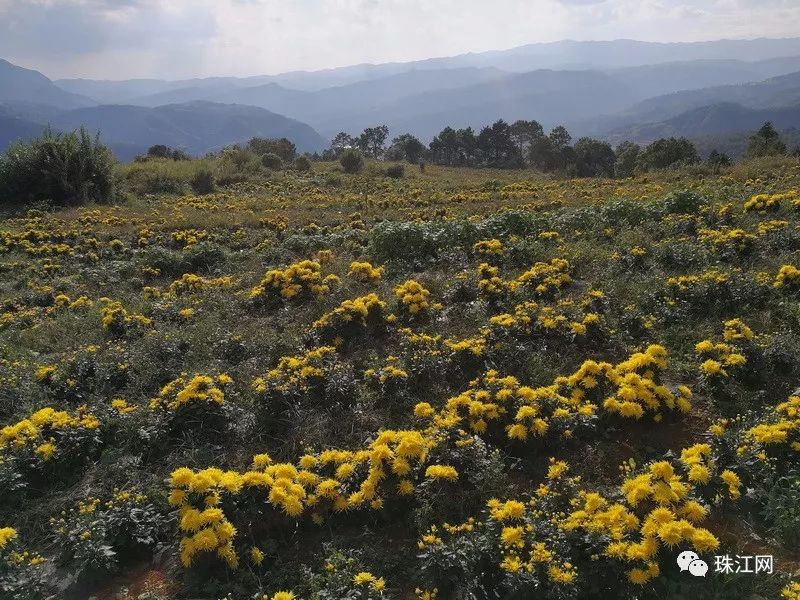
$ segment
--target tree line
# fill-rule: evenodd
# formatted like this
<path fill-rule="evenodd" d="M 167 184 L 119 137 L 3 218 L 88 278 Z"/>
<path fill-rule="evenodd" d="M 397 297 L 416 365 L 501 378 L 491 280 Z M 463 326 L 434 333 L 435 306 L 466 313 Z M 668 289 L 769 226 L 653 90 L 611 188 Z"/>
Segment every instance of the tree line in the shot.
<path fill-rule="evenodd" d="M 703 162 L 694 144 L 685 137 L 660 138 L 644 146 L 626 140 L 614 147 L 607 142 L 589 137 L 582 137 L 573 142 L 572 136 L 564 126 L 557 126 L 548 132 L 535 120 L 519 120 L 509 123 L 501 119 L 477 132 L 471 127 L 457 129 L 447 126 L 427 145 L 410 133 L 399 135 L 387 143 L 390 129 L 385 125 L 366 128 L 359 136 L 352 136 L 344 132 L 337 134 L 321 158 L 329 160 L 338 160 L 347 152 L 345 170 L 352 170 L 349 165 L 361 165 L 356 156 L 421 164 L 428 161 L 434 164 L 452 166 L 507 168 L 534 168 L 544 172 L 581 177 L 626 177 L 653 170 L 699 164 Z M 751 136 L 747 154 L 748 158 L 787 153 L 787 148 L 780 140 L 780 136 L 771 123 L 765 123 L 761 129 Z M 730 165 L 732 161 L 728 155 L 713 150 L 704 162 L 714 168 Z"/>

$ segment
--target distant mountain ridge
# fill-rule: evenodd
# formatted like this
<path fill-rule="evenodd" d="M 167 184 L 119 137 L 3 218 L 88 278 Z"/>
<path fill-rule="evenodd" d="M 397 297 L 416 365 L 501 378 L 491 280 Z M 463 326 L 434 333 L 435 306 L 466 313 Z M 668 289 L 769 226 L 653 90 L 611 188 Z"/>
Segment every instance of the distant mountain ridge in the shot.
<path fill-rule="evenodd" d="M 626 40 L 602 42 L 565 41 L 404 63 L 391 63 L 248 77 L 216 77 L 179 80 L 139 79 L 119 81 L 59 80 L 57 86 L 40 73 L 0 60 L 0 150 L 12 139 L 25 139 L 48 123 L 59 129 L 73 129 L 83 125 L 100 134 L 124 159 L 154 143 L 170 144 L 197 155 L 259 135 L 291 138 L 301 151 L 320 151 L 340 130 L 357 135 L 363 128 L 386 123 L 392 136 L 410 132 L 427 142 L 446 126 L 480 128 L 497 120 L 536 119 L 547 129 L 564 123 L 575 138 L 586 135 L 617 142 L 627 138 L 641 142 L 665 135 L 717 136 L 741 132 L 760 119 L 771 119 L 783 128 L 800 127 L 796 109 L 800 104 L 800 38 L 664 44 Z"/>

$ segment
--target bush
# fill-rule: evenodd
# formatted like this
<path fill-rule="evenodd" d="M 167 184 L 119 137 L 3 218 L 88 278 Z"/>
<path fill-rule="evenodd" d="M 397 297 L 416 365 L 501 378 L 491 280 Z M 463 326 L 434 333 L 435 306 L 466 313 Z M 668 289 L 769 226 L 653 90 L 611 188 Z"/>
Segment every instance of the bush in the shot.
<path fill-rule="evenodd" d="M 343 152 L 340 158 L 340 164 L 345 172 L 351 174 L 359 173 L 363 169 L 364 163 L 364 159 L 360 151 L 350 148 Z"/>
<path fill-rule="evenodd" d="M 109 200 L 114 191 L 113 170 L 114 159 L 109 149 L 96 138 L 92 138 L 85 129 L 68 133 L 54 133 L 48 128 L 42 136 L 31 141 L 14 143 L 0 159 L 0 195 L 14 202 L 52 201 L 57 204 L 74 205 L 88 202 Z"/>
<path fill-rule="evenodd" d="M 261 162 L 263 166 L 269 169 L 277 170 L 282 168 L 283 164 L 281 157 L 276 154 L 272 153 L 266 153 L 261 156 Z"/>
<path fill-rule="evenodd" d="M 404 167 L 401 163 L 397 165 L 393 165 L 389 167 L 385 170 L 385 176 L 395 179 L 399 179 L 403 178 L 404 174 Z"/>
<path fill-rule="evenodd" d="M 133 193 L 141 195 L 148 194 L 183 194 L 186 190 L 186 181 L 179 176 L 162 170 L 152 170 L 144 168 L 137 168 L 129 171 L 124 177 L 124 188 Z"/>
<path fill-rule="evenodd" d="M 190 181 L 191 187 L 195 194 L 201 195 L 212 193 L 215 189 L 215 178 L 212 172 L 207 169 L 200 169 L 195 174 Z"/>
<path fill-rule="evenodd" d="M 312 167 L 311 161 L 305 156 L 301 156 L 294 160 L 294 167 L 297 171 L 306 172 L 311 171 Z"/>

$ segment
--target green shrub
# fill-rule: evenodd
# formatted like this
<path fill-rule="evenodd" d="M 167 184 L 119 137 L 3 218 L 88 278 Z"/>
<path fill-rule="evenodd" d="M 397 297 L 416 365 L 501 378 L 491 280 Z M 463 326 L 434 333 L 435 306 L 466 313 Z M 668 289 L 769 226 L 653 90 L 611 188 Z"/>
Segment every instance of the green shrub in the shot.
<path fill-rule="evenodd" d="M 385 170 L 385 176 L 395 179 L 399 179 L 403 178 L 404 174 L 404 167 L 401 163 L 397 165 L 393 165 L 389 167 Z"/>
<path fill-rule="evenodd" d="M 305 156 L 301 156 L 294 160 L 294 167 L 297 171 L 306 172 L 311 171 L 312 167 L 311 161 Z"/>
<path fill-rule="evenodd" d="M 266 153 L 261 156 L 261 162 L 263 166 L 269 169 L 278 170 L 282 168 L 283 164 L 281 157 L 276 154 L 272 153 Z"/>
<path fill-rule="evenodd" d="M 195 194 L 200 195 L 212 193 L 215 189 L 215 178 L 212 172 L 206 169 L 200 169 L 195 174 L 190 181 L 191 187 Z"/>
<path fill-rule="evenodd" d="M 340 158 L 340 163 L 345 172 L 351 174 L 359 173 L 364 168 L 364 159 L 360 151 L 350 148 L 343 152 Z"/>
<path fill-rule="evenodd" d="M 162 170 L 153 170 L 144 168 L 130 170 L 125 177 L 125 188 L 131 192 L 138 195 L 153 194 L 182 194 L 187 190 L 186 183 L 181 177 L 168 173 Z"/>
<path fill-rule="evenodd" d="M 794 474 L 781 478 L 770 491 L 764 514 L 771 525 L 771 530 L 782 544 L 787 548 L 797 548 L 800 544 L 800 477 Z"/>
<path fill-rule="evenodd" d="M 85 129 L 68 133 L 54 133 L 48 128 L 42 136 L 31 141 L 14 143 L 0 158 L 0 194 L 6 202 L 22 203 L 40 201 L 51 201 L 56 204 L 67 205 L 83 204 L 89 201 L 103 201 L 110 200 L 114 190 L 113 169 L 114 160 L 109 149 L 96 138 L 92 138 Z"/>

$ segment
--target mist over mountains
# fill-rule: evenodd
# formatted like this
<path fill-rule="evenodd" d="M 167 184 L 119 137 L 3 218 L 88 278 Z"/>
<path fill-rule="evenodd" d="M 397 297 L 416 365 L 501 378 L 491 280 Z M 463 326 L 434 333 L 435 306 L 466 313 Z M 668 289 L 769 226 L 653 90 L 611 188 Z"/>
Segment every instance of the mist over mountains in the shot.
<path fill-rule="evenodd" d="M 628 40 L 534 44 L 512 49 L 411 62 L 353 66 L 317 71 L 246 77 L 219 77 L 173 81 L 151 79 L 108 81 L 77 79 L 50 80 L 41 73 L 0 60 L 0 150 L 16 139 L 26 139 L 39 133 L 48 124 L 61 131 L 83 126 L 100 135 L 124 161 L 158 142 L 200 155 L 257 136 L 290 138 L 301 152 L 320 152 L 339 131 L 355 134 L 367 127 L 386 123 L 392 136 L 410 132 L 427 142 L 445 126 L 479 128 L 496 120 L 536 119 L 547 129 L 564 123 L 575 138 L 586 134 L 615 143 L 627 140 L 645 143 L 662 136 L 681 135 L 693 138 L 740 135 L 771 119 L 781 131 L 800 128 L 800 38 L 661 44 Z"/>

